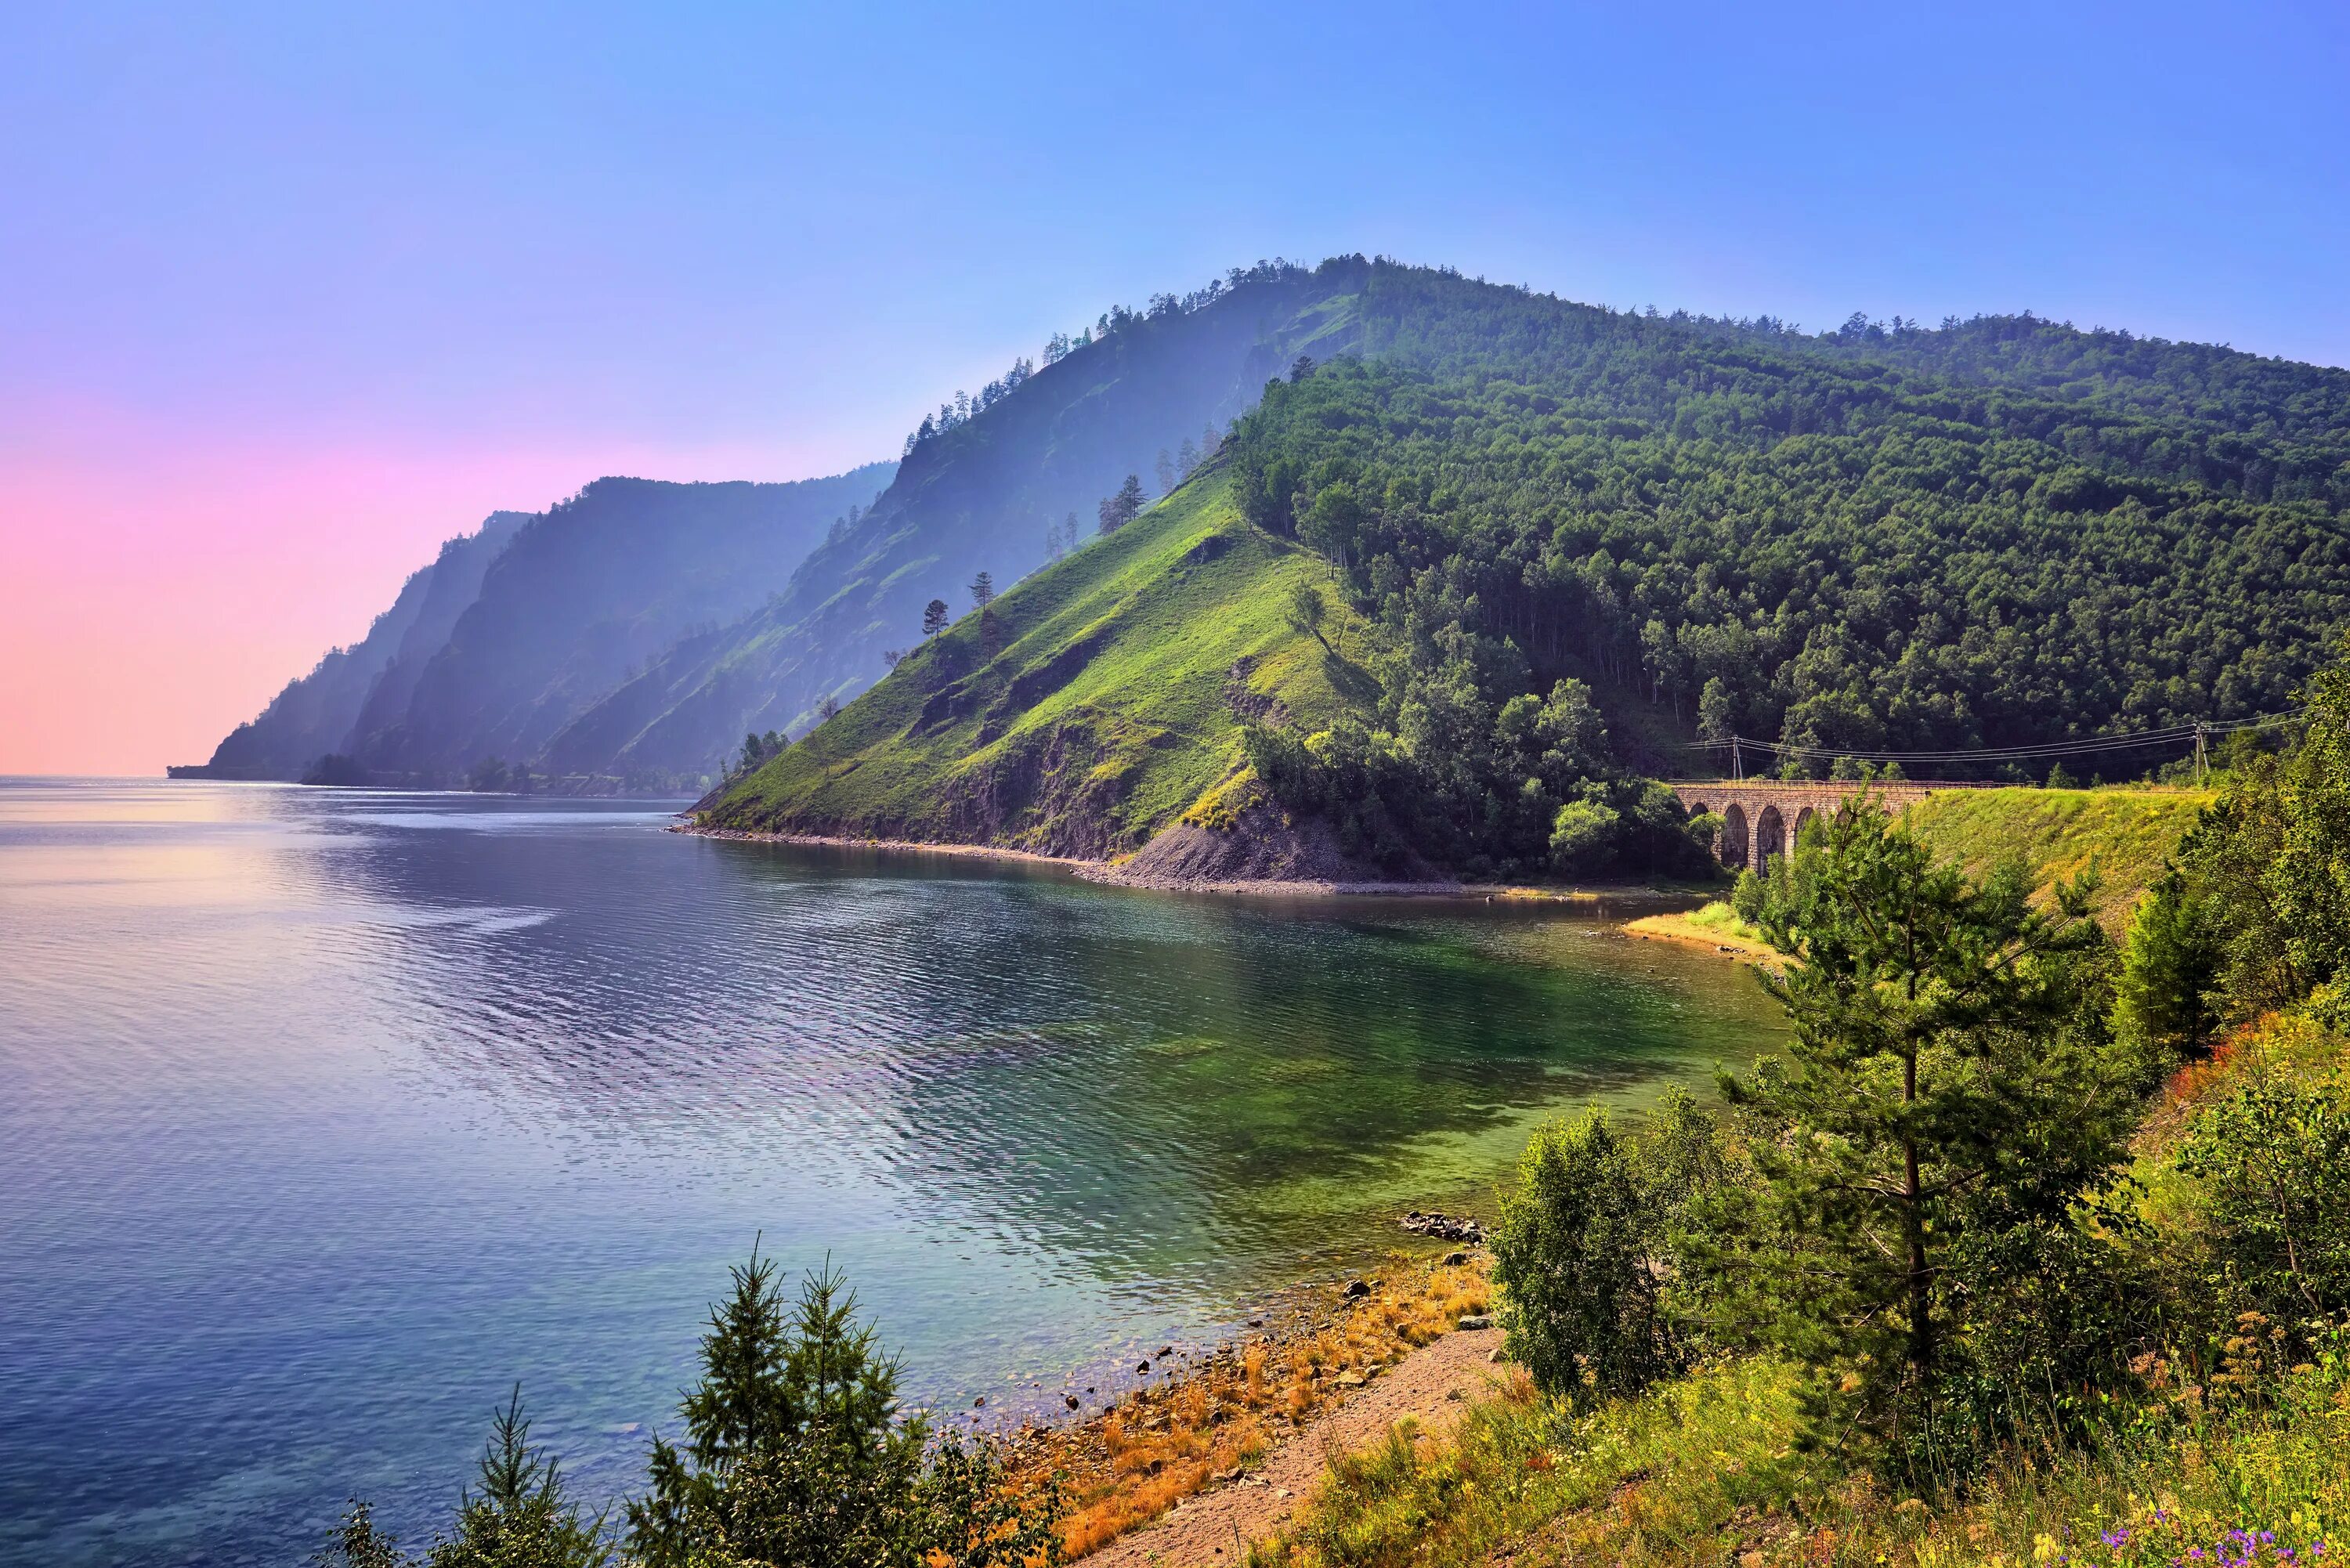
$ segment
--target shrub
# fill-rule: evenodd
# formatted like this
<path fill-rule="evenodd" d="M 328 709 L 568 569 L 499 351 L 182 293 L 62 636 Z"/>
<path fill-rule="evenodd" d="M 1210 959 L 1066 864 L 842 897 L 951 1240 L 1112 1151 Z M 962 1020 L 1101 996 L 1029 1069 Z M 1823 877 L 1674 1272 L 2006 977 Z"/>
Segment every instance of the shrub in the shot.
<path fill-rule="evenodd" d="M 2253 1083 L 2210 1106 L 2194 1121 L 2178 1162 L 2182 1170 L 2201 1179 L 2214 1243 L 2228 1272 L 2260 1308 L 2277 1316 L 2315 1320 L 2350 1310 L 2350 1104 L 2339 1077 L 2313 1086 L 2275 1080 Z"/>
<path fill-rule="evenodd" d="M 1571 1124 L 1555 1124 L 1537 1132 L 1522 1159 L 1515 1190 L 1505 1198 L 1492 1244 L 1495 1279 L 1503 1290 L 1506 1353 L 1525 1366 L 1541 1390 L 1578 1404 L 1638 1389 L 1685 1365 L 1686 1356 L 1661 1305 L 1667 1209 L 1636 1147 L 1617 1133 L 1605 1112 L 1595 1107 Z"/>

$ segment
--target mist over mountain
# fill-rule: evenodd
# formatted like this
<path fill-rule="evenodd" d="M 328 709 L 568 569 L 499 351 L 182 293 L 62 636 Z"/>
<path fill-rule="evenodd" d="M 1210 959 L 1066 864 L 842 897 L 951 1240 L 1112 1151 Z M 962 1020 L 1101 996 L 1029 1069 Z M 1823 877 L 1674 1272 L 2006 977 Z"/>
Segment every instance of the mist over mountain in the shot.
<path fill-rule="evenodd" d="M 1668 768 L 1684 741 L 1741 733 L 1802 746 L 1970 746 L 2275 709 L 2339 620 L 2350 492 L 2350 373 L 2015 315 L 1921 324 L 1859 318 L 1809 335 L 1779 321 L 1620 312 L 1348 255 L 1311 267 L 1266 263 L 1100 322 L 921 421 L 899 462 L 788 485 L 602 479 L 544 514 L 502 514 L 413 578 L 362 642 L 330 655 L 217 752 L 212 775 L 501 785 L 529 774 L 590 790 L 696 789 L 734 764 L 744 735 L 801 735 L 920 646 L 931 600 L 962 612 L 979 573 L 1007 588 L 1218 460 L 1230 505 L 1255 531 L 1320 556 L 1340 599 L 1375 632 L 1382 701 L 1351 701 L 1394 755 L 1476 753 L 1477 713 L 1569 680 L 1586 683 L 1624 765 Z"/>
<path fill-rule="evenodd" d="M 391 607 L 380 615 L 361 641 L 327 653 L 311 672 L 290 682 L 258 716 L 229 733 L 202 767 L 174 769 L 175 774 L 241 780 L 297 780 L 323 756 L 344 748 L 354 731 L 370 728 L 369 713 L 403 710 L 417 669 L 447 637 L 457 618 L 476 595 L 490 564 L 532 514 L 504 510 L 491 514 L 475 533 L 448 539 L 432 563 L 411 575 Z"/>
<path fill-rule="evenodd" d="M 1110 311 L 1075 345 L 1058 339 L 1040 369 L 1022 363 L 972 403 L 923 421 L 886 494 L 848 530 L 825 540 L 795 572 L 780 597 L 714 637 L 691 638 L 584 713 L 550 743 L 546 764 L 557 773 L 717 771 L 748 731 L 798 731 L 816 720 L 824 701 L 844 701 L 886 672 L 885 652 L 914 647 L 926 602 L 968 605 L 967 586 L 981 570 L 1005 586 L 1096 533 L 1100 505 L 1131 474 L 1160 494 L 1222 431 L 1299 352 L 1336 353 L 1348 343 L 1346 320 L 1317 308 L 1347 288 L 1347 270 L 1259 263 L 1185 298 L 1161 295 L 1141 312 Z"/>
<path fill-rule="evenodd" d="M 415 575 L 361 643 L 332 654 L 224 742 L 209 763 L 181 775 L 427 785 L 460 784 L 536 764 L 548 737 L 681 638 L 733 622 L 782 586 L 816 542 L 888 484 L 896 465 L 883 462 L 833 477 L 782 483 L 686 483 L 606 477 L 542 514 L 497 513 L 478 534 L 450 542 L 433 566 Z M 576 780 L 575 787 L 677 788 L 674 779 Z"/>

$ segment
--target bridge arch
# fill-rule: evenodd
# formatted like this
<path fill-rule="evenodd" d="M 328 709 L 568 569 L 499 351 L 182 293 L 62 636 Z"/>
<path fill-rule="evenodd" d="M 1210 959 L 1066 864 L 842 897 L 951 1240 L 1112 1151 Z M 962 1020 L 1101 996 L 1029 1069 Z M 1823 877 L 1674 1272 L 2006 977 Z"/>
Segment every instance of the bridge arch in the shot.
<path fill-rule="evenodd" d="M 1750 841 L 1748 818 L 1742 806 L 1734 801 L 1725 806 L 1722 814 L 1724 827 L 1721 836 L 1720 859 L 1724 866 L 1742 868 L 1747 865 Z"/>
<path fill-rule="evenodd" d="M 1793 832 L 1790 837 L 1788 846 L 1790 852 L 1801 844 L 1804 832 L 1820 814 L 1811 806 L 1806 805 L 1800 808 L 1795 815 Z"/>
<path fill-rule="evenodd" d="M 1771 861 L 1781 857 L 1787 847 L 1784 819 L 1776 805 L 1765 805 L 1757 816 L 1755 826 L 1754 866 L 1758 872 L 1767 870 Z"/>

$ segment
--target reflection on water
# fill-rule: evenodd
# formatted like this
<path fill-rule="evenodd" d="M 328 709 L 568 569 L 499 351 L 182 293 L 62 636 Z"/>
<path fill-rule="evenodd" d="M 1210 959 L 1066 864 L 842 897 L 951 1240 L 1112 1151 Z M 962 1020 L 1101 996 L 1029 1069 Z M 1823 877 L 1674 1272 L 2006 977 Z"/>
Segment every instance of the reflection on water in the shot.
<path fill-rule="evenodd" d="M 1212 1334 L 1273 1284 L 1386 1239 L 1393 1209 L 1486 1190 L 1534 1119 L 1587 1096 L 1645 1096 L 1658 1078 L 1745 1058 L 1773 1034 L 1769 1007 L 1733 965 L 1610 937 L 1598 923 L 1521 909 L 1362 901 L 1269 905 L 1143 895 L 953 859 L 785 849 L 680 838 L 642 805 L 210 785 L 0 781 L 0 1557 L 58 1563 L 300 1563 L 347 1495 L 370 1495 L 413 1545 L 445 1511 L 492 1402 L 516 1376 L 571 1470 L 592 1490 L 627 1488 L 689 1369 L 702 1306 L 756 1233 L 790 1264 L 844 1264 L 927 1399 L 1017 1409 L 1161 1340 Z"/>

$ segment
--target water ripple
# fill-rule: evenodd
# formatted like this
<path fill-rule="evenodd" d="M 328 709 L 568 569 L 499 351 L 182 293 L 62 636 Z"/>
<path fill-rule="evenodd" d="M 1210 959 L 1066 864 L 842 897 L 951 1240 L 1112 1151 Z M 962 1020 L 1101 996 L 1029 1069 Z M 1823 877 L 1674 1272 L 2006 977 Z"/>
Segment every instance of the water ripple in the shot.
<path fill-rule="evenodd" d="M 962 1408 L 1013 1374 L 1046 1382 L 1218 1328 L 1306 1260 L 1385 1241 L 1383 1209 L 1476 1190 L 1550 1110 L 1746 1056 L 1773 1033 L 1763 1001 L 1733 966 L 1588 936 L 1591 925 L 1514 909 L 1326 902 L 1288 909 L 1159 898 L 984 866 L 680 839 L 643 805 L 232 786 L 0 780 L 0 1559 L 66 1563 L 298 1563 L 345 1497 L 366 1492 L 413 1542 L 446 1508 L 492 1402 L 516 1376 L 581 1484 L 608 1493 L 637 1482 L 645 1433 L 668 1424 L 707 1300 L 756 1233 L 789 1265 L 845 1264 L 925 1397 Z"/>

